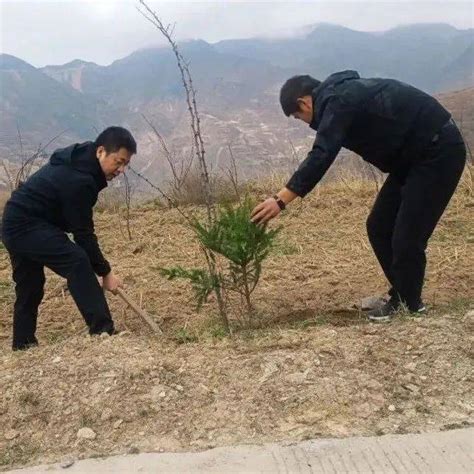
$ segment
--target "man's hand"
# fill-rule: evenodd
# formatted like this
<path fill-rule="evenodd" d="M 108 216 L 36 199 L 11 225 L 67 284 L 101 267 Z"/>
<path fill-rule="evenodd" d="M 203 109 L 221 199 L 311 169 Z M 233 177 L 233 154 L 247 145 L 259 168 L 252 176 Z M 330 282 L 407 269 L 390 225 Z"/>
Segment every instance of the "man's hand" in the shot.
<path fill-rule="evenodd" d="M 274 197 L 267 199 L 255 207 L 252 212 L 251 217 L 251 221 L 255 223 L 262 224 L 267 222 L 271 219 L 277 216 L 281 211 L 279 206 Z"/>
<path fill-rule="evenodd" d="M 102 280 L 102 286 L 104 290 L 107 290 L 113 292 L 111 293 L 116 293 L 118 288 L 122 288 L 123 284 L 122 280 L 111 271 L 108 275 L 104 276 Z"/>

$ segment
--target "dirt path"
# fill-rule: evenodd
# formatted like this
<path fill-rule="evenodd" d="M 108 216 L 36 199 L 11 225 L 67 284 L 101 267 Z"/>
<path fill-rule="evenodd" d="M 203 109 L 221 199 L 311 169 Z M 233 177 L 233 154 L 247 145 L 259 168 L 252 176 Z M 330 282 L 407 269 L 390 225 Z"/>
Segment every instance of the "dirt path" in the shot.
<path fill-rule="evenodd" d="M 71 460 L 55 466 L 41 466 L 8 472 L 20 474 L 32 474 L 46 472 L 63 472 L 65 467 L 73 474 L 132 472 L 148 473 L 165 472 L 169 474 L 217 474 L 226 473 L 265 474 L 285 472 L 290 473 L 310 474 L 316 472 L 323 474 L 331 474 L 357 472 L 395 473 L 412 472 L 437 473 L 455 472 L 459 474 L 472 473 L 474 466 L 474 428 L 447 432 L 412 435 L 390 435 L 374 438 L 323 439 L 293 443 L 268 444 L 261 446 L 250 445 L 219 448 L 199 453 L 162 454 L 154 453 L 116 456 L 108 458 L 83 460 L 76 463 Z"/>

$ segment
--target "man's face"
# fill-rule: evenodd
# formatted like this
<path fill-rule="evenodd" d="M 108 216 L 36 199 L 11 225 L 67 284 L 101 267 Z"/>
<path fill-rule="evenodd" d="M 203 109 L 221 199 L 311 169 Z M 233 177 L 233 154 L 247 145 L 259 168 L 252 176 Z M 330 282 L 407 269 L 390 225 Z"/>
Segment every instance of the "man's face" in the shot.
<path fill-rule="evenodd" d="M 313 102 L 311 96 L 305 96 L 296 100 L 299 106 L 299 110 L 291 114 L 295 119 L 301 120 L 306 123 L 311 124 L 313 117 Z"/>
<path fill-rule="evenodd" d="M 126 149 L 122 147 L 117 151 L 108 153 L 102 145 L 97 148 L 97 157 L 105 176 L 108 181 L 113 179 L 121 174 L 125 171 L 125 167 L 129 164 L 132 155 L 133 154 Z"/>

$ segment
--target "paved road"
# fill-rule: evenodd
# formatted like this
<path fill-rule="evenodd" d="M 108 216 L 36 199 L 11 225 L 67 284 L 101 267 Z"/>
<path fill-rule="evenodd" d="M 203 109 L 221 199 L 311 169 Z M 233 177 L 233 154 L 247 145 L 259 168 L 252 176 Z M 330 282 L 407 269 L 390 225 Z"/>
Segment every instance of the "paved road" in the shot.
<path fill-rule="evenodd" d="M 361 437 L 341 439 L 320 439 L 291 444 L 287 443 L 267 444 L 259 446 L 251 445 L 218 448 L 198 453 L 147 453 L 135 455 L 123 455 L 100 459 L 89 459 L 76 462 L 66 469 L 60 465 L 48 466 L 40 466 L 9 472 L 21 474 L 61 472 L 90 474 L 95 473 L 102 473 L 219 474 L 232 474 L 236 473 L 257 474 L 373 473 L 474 473 L 474 428 L 433 433 L 401 435 L 387 435 L 379 437 Z"/>

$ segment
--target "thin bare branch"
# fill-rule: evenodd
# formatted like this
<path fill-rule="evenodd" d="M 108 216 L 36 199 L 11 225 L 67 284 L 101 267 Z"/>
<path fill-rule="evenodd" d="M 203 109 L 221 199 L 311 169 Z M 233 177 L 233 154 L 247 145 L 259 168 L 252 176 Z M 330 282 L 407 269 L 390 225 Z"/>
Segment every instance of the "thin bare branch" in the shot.
<path fill-rule="evenodd" d="M 191 120 L 191 126 L 193 133 L 193 137 L 195 144 L 195 151 L 199 161 L 208 218 L 210 223 L 215 215 L 215 211 L 213 205 L 211 185 L 207 164 L 205 158 L 205 149 L 200 127 L 200 117 L 198 111 L 196 100 L 196 91 L 194 87 L 189 67 L 179 50 L 177 44 L 173 39 L 169 28 L 165 27 L 160 19 L 154 11 L 148 6 L 144 0 L 138 0 L 143 9 L 138 8 L 138 11 L 162 33 L 170 45 L 177 61 L 177 65 L 180 72 L 183 87 L 185 91 L 187 105 Z"/>
<path fill-rule="evenodd" d="M 23 161 L 19 170 L 16 177 L 15 184 L 15 188 L 19 187 L 20 182 L 25 181 L 30 175 L 35 162 L 41 154 L 45 152 L 46 148 L 59 138 L 61 136 L 69 130 L 67 128 L 52 138 L 44 146 L 38 145 L 37 151 L 27 159 Z"/>

